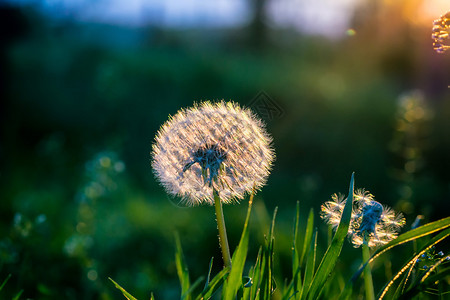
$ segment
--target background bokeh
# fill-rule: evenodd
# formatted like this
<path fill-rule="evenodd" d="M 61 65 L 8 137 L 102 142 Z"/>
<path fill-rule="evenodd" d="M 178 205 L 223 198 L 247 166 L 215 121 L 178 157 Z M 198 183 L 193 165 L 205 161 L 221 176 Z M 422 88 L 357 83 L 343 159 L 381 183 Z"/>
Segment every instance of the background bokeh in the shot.
<path fill-rule="evenodd" d="M 347 191 L 351 173 L 356 171 L 356 186 L 370 190 L 379 201 L 403 212 L 407 220 L 406 231 L 418 214 L 427 222 L 448 216 L 450 210 L 450 52 L 438 54 L 432 49 L 431 22 L 450 9 L 448 0 L 362 0 L 332 1 L 285 0 L 219 1 L 213 5 L 195 1 L 23 1 L 0 3 L 0 112 L 1 132 L 0 155 L 0 281 L 12 274 L 0 297 L 7 299 L 23 289 L 22 299 L 123 299 L 107 278 L 111 277 L 140 299 L 147 299 L 152 290 L 157 299 L 177 299 L 180 291 L 174 261 L 174 232 L 179 232 L 192 279 L 207 273 L 210 256 L 216 257 L 214 271 L 220 270 L 221 264 L 213 207 L 188 208 L 166 194 L 152 174 L 149 154 L 155 133 L 170 114 L 201 100 L 232 100 L 250 108 L 263 119 L 273 137 L 277 158 L 267 185 L 257 196 L 251 221 L 250 262 L 255 258 L 275 208 L 279 207 L 276 225 L 276 276 L 281 282 L 290 275 L 290 242 L 296 203 L 300 202 L 302 225 L 310 208 L 314 209 L 319 236 L 319 252 L 323 253 L 327 243 L 327 227 L 318 218 L 320 205 L 334 193 Z M 225 213 L 231 249 L 237 245 L 247 209 L 245 200 L 238 204 L 226 206 Z M 337 268 L 345 281 L 358 268 L 360 252 L 347 242 Z M 380 289 L 388 276 L 401 262 L 387 258 L 374 266 L 375 289 Z M 392 253 L 407 258 L 413 249 L 406 246 Z"/>

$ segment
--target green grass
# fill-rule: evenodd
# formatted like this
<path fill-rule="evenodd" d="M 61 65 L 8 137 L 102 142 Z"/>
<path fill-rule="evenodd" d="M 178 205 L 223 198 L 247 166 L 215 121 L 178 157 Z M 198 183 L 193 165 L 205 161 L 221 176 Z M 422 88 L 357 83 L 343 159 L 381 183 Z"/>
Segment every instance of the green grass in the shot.
<path fill-rule="evenodd" d="M 294 221 L 292 241 L 292 277 L 283 285 L 277 283 L 274 274 L 277 267 L 274 263 L 275 228 L 277 211 L 275 207 L 270 228 L 253 264 L 248 258 L 249 240 L 249 222 L 252 210 L 253 197 L 250 198 L 247 213 L 239 243 L 232 256 L 232 268 L 225 267 L 212 277 L 213 259 L 210 260 L 208 273 L 191 284 L 189 271 L 184 256 L 179 236 L 175 234 L 175 261 L 181 288 L 180 299 L 243 299 L 247 300 L 266 299 L 300 300 L 329 299 L 352 299 L 358 295 L 353 286 L 359 283 L 362 272 L 368 263 L 372 263 L 385 253 L 393 248 L 418 239 L 435 234 L 434 236 L 422 242 L 420 247 L 405 262 L 399 271 L 386 281 L 385 286 L 378 292 L 378 300 L 389 295 L 389 299 L 413 299 L 418 295 L 430 294 L 432 290 L 436 296 L 443 297 L 449 294 L 448 287 L 443 285 L 450 273 L 450 269 L 447 265 L 449 260 L 446 255 L 435 255 L 436 259 L 433 265 L 423 272 L 416 269 L 414 279 L 411 272 L 417 264 L 417 259 L 447 239 L 450 235 L 450 217 L 426 224 L 402 234 L 394 240 L 374 251 L 372 255 L 363 262 L 359 269 L 347 282 L 344 289 L 340 295 L 336 294 L 334 290 L 329 288 L 332 281 L 340 276 L 331 276 L 340 257 L 350 223 L 354 188 L 354 174 L 352 174 L 346 204 L 337 230 L 322 257 L 318 253 L 318 239 L 319 231 L 314 228 L 314 211 L 310 209 L 304 230 L 300 232 L 300 206 L 297 202 L 296 213 Z M 128 300 L 136 299 L 116 282 L 110 279 Z M 396 289 L 392 289 L 395 283 L 403 277 Z"/>

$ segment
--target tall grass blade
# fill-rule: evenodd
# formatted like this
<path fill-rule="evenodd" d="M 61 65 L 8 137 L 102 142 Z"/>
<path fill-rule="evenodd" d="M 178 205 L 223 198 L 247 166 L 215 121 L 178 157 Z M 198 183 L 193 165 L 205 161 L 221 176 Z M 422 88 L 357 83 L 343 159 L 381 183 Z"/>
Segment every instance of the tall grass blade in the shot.
<path fill-rule="evenodd" d="M 272 294 L 274 290 L 273 279 L 273 262 L 274 240 L 274 229 L 276 216 L 278 208 L 275 208 L 272 221 L 270 230 L 265 245 L 263 252 L 261 268 L 261 291 L 263 299 L 270 299 Z"/>
<path fill-rule="evenodd" d="M 399 236 L 387 244 L 381 247 L 374 252 L 369 262 L 370 263 L 383 253 L 389 250 L 394 247 L 419 238 L 445 229 L 450 227 L 450 217 L 448 217 L 434 222 L 432 222 L 424 225 L 411 230 Z"/>
<path fill-rule="evenodd" d="M 300 266 L 302 266 L 306 253 L 309 248 L 314 230 L 313 228 L 314 224 L 314 212 L 312 208 L 311 207 L 308 217 L 307 222 L 304 239 L 302 252 L 300 260 Z"/>
<path fill-rule="evenodd" d="M 314 273 L 315 261 L 316 257 L 317 239 L 317 229 L 316 229 L 312 239 L 310 247 L 308 253 L 306 257 L 306 262 L 303 287 L 306 292 L 309 289 L 313 278 Z M 301 298 L 299 299 L 306 299 L 306 293 L 305 294 L 301 293 Z"/>
<path fill-rule="evenodd" d="M 185 293 L 185 295 L 189 295 L 190 298 L 192 294 L 192 293 L 200 284 L 204 279 L 204 276 L 200 276 L 189 288 Z"/>
<path fill-rule="evenodd" d="M 450 267 L 447 267 L 447 268 L 439 270 L 440 271 L 436 274 L 432 276 L 425 278 L 425 280 L 421 280 L 419 284 L 415 285 L 412 287 L 405 293 L 398 298 L 401 299 L 407 300 L 411 299 L 419 293 L 424 291 L 428 288 L 433 285 L 438 281 L 450 275 Z M 449 292 L 444 293 L 448 295 Z M 446 298 L 441 298 L 444 299 L 448 299 L 448 297 Z"/>
<path fill-rule="evenodd" d="M 202 292 L 196 299 L 197 300 L 206 299 L 210 299 L 215 292 L 220 288 L 228 276 L 229 270 L 230 269 L 226 268 L 220 271 L 217 275 L 213 277 L 205 288 Z"/>
<path fill-rule="evenodd" d="M 204 291 L 206 290 L 208 286 L 210 281 L 210 277 L 213 263 L 213 256 L 210 261 L 208 273 L 205 284 L 203 292 Z"/>
<path fill-rule="evenodd" d="M 1 285 L 0 286 L 0 291 L 1 291 L 11 277 L 13 275 L 9 274 L 8 275 Z"/>
<path fill-rule="evenodd" d="M 381 247 L 374 252 L 371 257 L 369 261 L 364 263 L 360 268 L 352 277 L 351 281 L 355 281 L 358 279 L 366 264 L 374 261 L 380 255 L 396 246 L 400 245 L 405 243 L 419 238 L 436 232 L 444 229 L 450 226 L 450 217 L 449 217 L 430 223 L 429 223 L 415 229 L 413 229 L 401 235 L 387 244 Z"/>
<path fill-rule="evenodd" d="M 302 285 L 301 274 L 300 269 L 301 271 L 300 255 L 298 247 L 298 231 L 300 215 L 299 203 L 297 200 L 296 211 L 296 216 L 294 224 L 293 245 L 293 249 L 292 257 L 293 255 L 292 265 L 293 263 L 292 272 L 292 281 L 287 292 L 288 293 L 290 293 L 289 289 L 292 289 L 297 292 L 301 290 Z"/>
<path fill-rule="evenodd" d="M 243 230 L 240 241 L 232 257 L 232 266 L 228 277 L 224 286 L 223 297 L 226 300 L 233 300 L 236 296 L 239 290 L 243 287 L 242 282 L 242 278 L 244 266 L 246 259 L 248 247 L 249 237 L 249 230 L 248 225 L 253 201 L 253 197 L 254 193 L 252 193 L 249 200 L 249 205 L 245 222 Z"/>
<path fill-rule="evenodd" d="M 175 237 L 176 249 L 175 258 L 177 273 L 180 281 L 181 289 L 181 299 L 188 300 L 190 300 L 190 296 L 188 292 L 190 287 L 189 273 L 187 265 L 185 261 L 181 245 L 180 239 L 178 234 L 176 232 Z"/>
<path fill-rule="evenodd" d="M 445 229 L 450 227 L 450 217 L 448 217 L 434 222 L 432 222 L 424 225 L 411 230 L 399 236 L 387 244 L 381 247 L 375 251 L 369 261 L 364 263 L 356 273 L 352 277 L 347 283 L 344 289 L 339 298 L 340 300 L 349 299 L 347 298 L 351 293 L 354 282 L 359 278 L 366 264 L 372 262 L 379 256 L 385 252 L 396 246 L 415 240 L 422 237 Z M 435 244 L 436 239 L 445 238 L 447 233 L 441 233 L 441 234 L 432 239 L 428 244 L 434 241 Z M 398 279 L 397 275 L 400 276 L 408 269 L 404 267 L 400 271 L 401 273 L 394 276 L 393 280 Z M 408 266 L 416 261 L 411 260 L 404 266 Z M 389 282 L 386 287 L 389 289 L 390 287 Z"/>
<path fill-rule="evenodd" d="M 378 299 L 382 299 L 386 295 L 390 288 L 397 279 L 405 272 L 409 269 L 413 267 L 419 257 L 438 243 L 450 236 L 450 228 L 440 233 L 433 238 L 429 241 L 404 265 L 385 286 L 381 292 Z"/>
<path fill-rule="evenodd" d="M 254 283 L 250 289 L 250 298 L 248 299 L 257 299 L 258 295 L 259 295 L 261 278 L 261 261 L 262 251 L 262 247 L 260 247 L 255 264 L 254 268 L 253 269 L 253 279 Z"/>
<path fill-rule="evenodd" d="M 352 208 L 354 188 L 354 172 L 351 177 L 348 196 L 342 215 L 338 228 L 332 240 L 331 244 L 328 248 L 320 264 L 314 277 L 311 286 L 307 292 L 308 300 L 317 299 L 329 275 L 332 271 L 339 256 L 342 249 L 343 244 L 348 231 L 349 226 L 351 219 Z"/>
<path fill-rule="evenodd" d="M 129 293 L 117 283 L 111 278 L 107 278 L 115 285 L 115 287 L 118 289 L 122 292 L 123 296 L 129 300 L 137 300 L 136 298 Z"/>
<path fill-rule="evenodd" d="M 12 299 L 13 300 L 19 300 L 19 299 L 23 292 L 23 290 L 19 291 Z"/>

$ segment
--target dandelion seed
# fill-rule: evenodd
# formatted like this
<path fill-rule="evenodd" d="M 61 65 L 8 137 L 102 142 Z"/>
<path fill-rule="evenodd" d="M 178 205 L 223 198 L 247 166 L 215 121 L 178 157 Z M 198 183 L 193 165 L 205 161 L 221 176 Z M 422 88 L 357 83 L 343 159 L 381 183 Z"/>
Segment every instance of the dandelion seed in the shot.
<path fill-rule="evenodd" d="M 431 38 L 433 39 L 433 46 L 434 50 L 438 53 L 444 53 L 445 51 L 450 49 L 450 11 L 449 11 L 438 19 L 434 20 L 433 25 Z"/>
<path fill-rule="evenodd" d="M 274 152 L 270 145 L 272 140 L 266 132 L 261 121 L 254 116 L 248 109 L 244 109 L 232 102 L 220 102 L 216 103 L 204 102 L 191 108 L 180 110 L 161 127 L 156 136 L 156 140 L 152 150 L 152 166 L 156 176 L 169 193 L 175 196 L 180 196 L 189 205 L 208 204 L 214 205 L 213 190 L 218 191 L 222 202 L 228 203 L 236 199 L 241 199 L 254 188 L 259 189 L 265 184 L 274 159 Z"/>
<path fill-rule="evenodd" d="M 399 230 L 406 223 L 401 213 L 395 213 L 391 208 L 384 206 L 375 200 L 374 196 L 364 189 L 354 192 L 354 200 L 351 220 L 349 228 L 348 235 L 354 246 L 358 247 L 362 245 L 364 239 L 364 235 L 368 234 L 368 246 L 373 247 L 383 245 L 396 238 Z M 334 194 L 331 201 L 325 202 L 321 207 L 321 216 L 327 224 L 331 225 L 335 229 L 338 227 L 346 201 L 342 195 L 338 196 Z"/>

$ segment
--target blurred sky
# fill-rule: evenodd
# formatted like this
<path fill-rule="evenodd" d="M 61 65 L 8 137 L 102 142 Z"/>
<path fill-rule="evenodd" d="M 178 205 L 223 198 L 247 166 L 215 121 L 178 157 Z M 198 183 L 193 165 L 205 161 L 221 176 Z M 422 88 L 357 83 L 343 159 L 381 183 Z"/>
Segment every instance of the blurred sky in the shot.
<path fill-rule="evenodd" d="M 195 0 L 57 0 L 7 0 L 8 2 L 23 5 L 31 5 L 55 18 L 70 18 L 78 21 L 120 25 L 132 27 L 141 27 L 151 25 L 174 28 L 223 27 L 243 26 L 251 20 L 251 11 L 249 7 L 252 0 L 217 0 L 213 1 Z M 318 34 L 330 37 L 342 37 L 349 28 L 353 13 L 357 5 L 361 3 L 372 2 L 380 4 L 393 5 L 397 2 L 406 2 L 403 0 L 268 0 L 266 10 L 267 21 L 271 26 L 284 27 L 291 27 L 308 34 Z M 450 9 L 450 0 L 408 0 L 409 4 L 419 10 L 406 12 L 408 19 L 413 22 L 422 19 L 427 22 L 431 19 L 438 17 Z"/>

